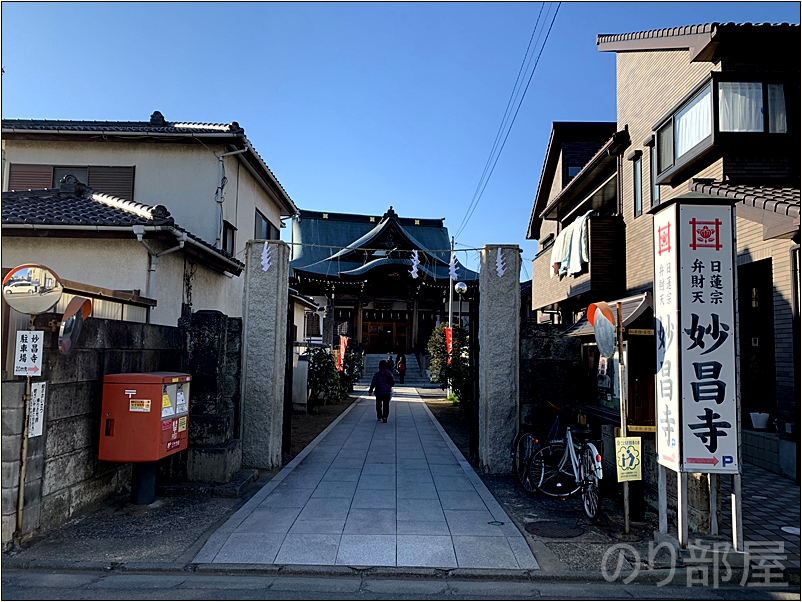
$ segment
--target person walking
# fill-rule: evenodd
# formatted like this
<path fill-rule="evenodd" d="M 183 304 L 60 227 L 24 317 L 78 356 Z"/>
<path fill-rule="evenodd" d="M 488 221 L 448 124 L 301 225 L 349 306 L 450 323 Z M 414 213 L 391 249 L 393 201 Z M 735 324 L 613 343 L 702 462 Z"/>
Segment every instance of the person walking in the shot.
<path fill-rule="evenodd" d="M 399 378 L 400 384 L 404 384 L 404 381 L 406 369 L 406 359 L 404 353 L 399 353 L 397 357 L 396 364 L 396 368 Z"/>
<path fill-rule="evenodd" d="M 392 394 L 392 388 L 395 383 L 393 376 L 389 368 L 393 364 L 389 364 L 384 360 L 379 361 L 379 370 L 374 374 L 369 388 L 368 395 L 372 395 L 375 391 L 377 419 L 386 424 L 389 413 L 389 404 Z"/>

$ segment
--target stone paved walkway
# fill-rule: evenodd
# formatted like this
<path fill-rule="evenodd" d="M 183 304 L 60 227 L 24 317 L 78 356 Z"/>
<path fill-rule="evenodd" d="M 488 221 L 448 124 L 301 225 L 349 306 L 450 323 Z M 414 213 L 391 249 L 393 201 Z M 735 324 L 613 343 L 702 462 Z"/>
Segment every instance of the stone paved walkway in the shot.
<path fill-rule="evenodd" d="M 775 561 L 784 567 L 800 570 L 800 487 L 791 480 L 748 463 L 742 463 L 742 507 L 744 540 L 752 557 L 763 557 L 768 561 Z M 722 533 L 731 538 L 732 534 L 730 492 L 730 478 L 722 477 Z"/>
<path fill-rule="evenodd" d="M 387 425 L 376 420 L 374 400 L 364 395 L 210 537 L 195 559 L 195 563 L 235 563 L 513 569 L 539 568 L 524 538 L 428 410 L 412 387 L 396 387 Z"/>

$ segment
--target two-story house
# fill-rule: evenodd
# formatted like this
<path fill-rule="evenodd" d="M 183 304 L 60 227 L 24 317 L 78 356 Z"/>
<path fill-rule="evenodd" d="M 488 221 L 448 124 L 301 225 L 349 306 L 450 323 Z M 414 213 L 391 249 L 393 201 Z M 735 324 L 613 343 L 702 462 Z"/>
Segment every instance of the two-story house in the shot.
<path fill-rule="evenodd" d="M 539 239 L 539 252 L 533 263 L 532 306 L 541 321 L 559 321 L 567 326 L 567 335 L 580 336 L 589 385 L 582 403 L 611 427 L 618 422 L 617 372 L 601 365 L 593 345 L 592 328 L 582 315 L 591 301 L 623 301 L 630 423 L 643 427 L 647 455 L 653 453 L 648 428 L 654 425 L 653 242 L 653 210 L 675 197 L 691 194 L 730 200 L 736 207 L 738 373 L 744 460 L 788 476 L 797 475 L 799 374 L 800 58 L 798 25 L 710 24 L 596 37 L 599 51 L 616 53 L 617 133 L 604 142 L 597 138 L 596 152 L 569 180 L 549 158 L 559 125 L 555 124 L 527 235 Z M 607 247 L 602 246 L 594 223 L 608 216 L 619 223 Z M 573 255 L 562 233 L 589 214 Z M 767 432 L 751 428 L 750 412 L 769 412 L 772 421 Z"/>
<path fill-rule="evenodd" d="M 215 309 L 234 317 L 242 315 L 242 254 L 249 239 L 278 239 L 282 218 L 298 213 L 294 203 L 237 123 L 223 124 L 169 122 L 157 110 L 148 121 L 120 122 L 4 119 L 2 123 L 3 149 L 3 269 L 24 263 L 44 263 L 69 283 L 68 291 L 96 290 L 136 293 L 141 311 L 130 311 L 126 318 L 173 326 L 187 310 Z M 130 216 L 108 215 L 109 206 Z M 74 176 L 77 182 L 63 184 L 65 176 Z M 6 212 L 6 197 L 15 210 Z M 48 202 L 59 211 L 47 210 Z"/>

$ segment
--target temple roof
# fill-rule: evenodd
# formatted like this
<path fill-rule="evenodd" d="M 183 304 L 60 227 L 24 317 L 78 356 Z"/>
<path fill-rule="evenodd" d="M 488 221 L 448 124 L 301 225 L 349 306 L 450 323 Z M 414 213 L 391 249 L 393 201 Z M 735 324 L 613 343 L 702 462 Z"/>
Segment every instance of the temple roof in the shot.
<path fill-rule="evenodd" d="M 410 271 L 412 264 L 412 250 L 419 250 L 419 277 L 425 280 L 449 280 L 450 241 L 442 219 L 400 218 L 391 207 L 383 216 L 325 213 L 301 210 L 299 215 L 293 222 L 293 259 L 290 264 L 292 276 L 311 275 L 347 279 L 362 278 L 374 269 L 398 266 Z M 479 275 L 458 262 L 457 269 L 458 278 L 463 281 L 475 281 Z"/>

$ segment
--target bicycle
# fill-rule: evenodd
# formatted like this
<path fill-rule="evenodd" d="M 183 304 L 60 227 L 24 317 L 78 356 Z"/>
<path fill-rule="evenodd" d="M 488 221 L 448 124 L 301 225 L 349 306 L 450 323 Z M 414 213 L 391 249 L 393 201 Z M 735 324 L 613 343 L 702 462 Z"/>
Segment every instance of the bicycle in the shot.
<path fill-rule="evenodd" d="M 568 497 L 580 491 L 584 511 L 590 519 L 596 519 L 600 510 L 600 495 L 599 482 L 602 476 L 601 456 L 593 443 L 588 442 L 580 443 L 574 442 L 570 426 L 566 428 L 564 439 L 551 441 L 535 451 L 529 463 L 528 480 L 533 488 L 551 497 Z"/>
<path fill-rule="evenodd" d="M 532 426 L 530 425 L 517 432 L 513 439 L 510 452 L 512 457 L 513 471 L 516 476 L 518 484 L 527 494 L 532 495 L 537 491 L 537 487 L 532 484 L 529 478 L 529 465 L 533 455 L 540 447 L 540 441 L 536 438 Z M 553 441 L 559 432 L 560 418 L 559 414 L 557 414 L 546 437 L 547 442 Z M 553 404 L 549 404 L 556 408 Z"/>
<path fill-rule="evenodd" d="M 535 452 L 539 447 L 539 443 L 532 432 L 528 430 L 519 430 L 512 440 L 510 453 L 512 457 L 513 471 L 516 476 L 518 484 L 526 493 L 532 495 L 535 491 L 530 482 L 528 469 L 531 459 Z"/>

